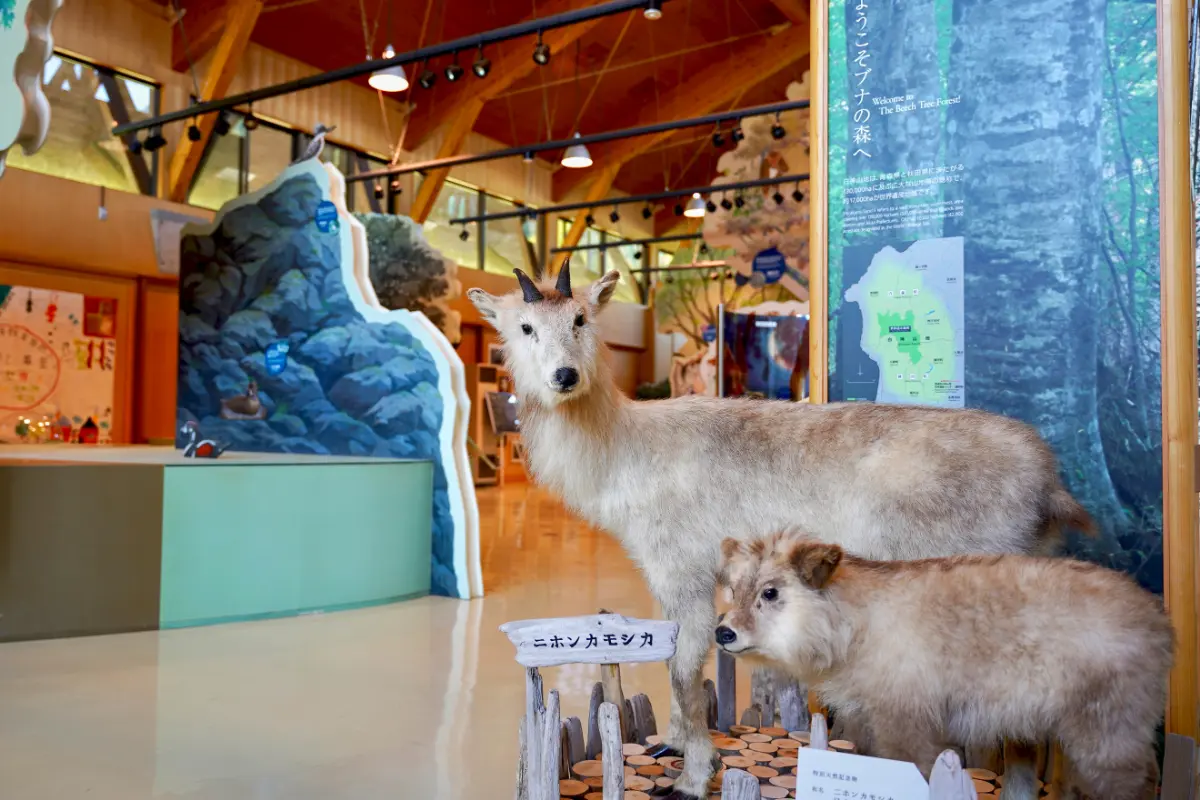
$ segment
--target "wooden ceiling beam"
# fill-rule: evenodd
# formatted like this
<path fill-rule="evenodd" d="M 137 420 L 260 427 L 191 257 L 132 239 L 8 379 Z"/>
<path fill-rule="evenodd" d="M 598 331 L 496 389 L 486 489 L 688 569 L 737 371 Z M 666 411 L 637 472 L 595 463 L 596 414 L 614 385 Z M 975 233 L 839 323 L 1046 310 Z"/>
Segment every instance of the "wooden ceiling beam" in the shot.
<path fill-rule="evenodd" d="M 807 26 L 810 21 L 810 8 L 807 0 L 769 0 L 792 24 Z"/>
<path fill-rule="evenodd" d="M 464 63 L 466 73 L 452 93 L 438 98 L 438 104 L 427 113 L 415 115 L 409 124 L 405 145 L 410 150 L 416 149 L 441 126 L 455 127 L 460 125 L 461 107 L 469 101 L 480 101 L 482 106 L 540 67 L 532 59 L 533 44 L 525 40 L 517 40 L 507 45 L 499 58 L 493 58 L 492 70 L 485 79 L 476 79 L 471 72 L 469 63 Z M 549 46 L 553 57 L 563 57 L 562 51 L 605 19 L 597 18 L 547 32 L 543 36 L 543 42 Z M 538 6 L 537 17 L 546 17 L 594 5 L 588 0 L 551 0 Z M 475 58 L 473 53 L 463 53 L 468 60 Z"/>
<path fill-rule="evenodd" d="M 680 85 L 669 93 L 657 104 L 642 104 L 642 112 L 630 126 L 695 116 L 715 111 L 733 101 L 751 87 L 789 67 L 809 53 L 810 43 L 808 25 L 791 25 L 782 31 L 738 50 L 727 59 L 712 64 L 686 77 Z M 601 169 L 621 166 L 675 134 L 675 130 L 599 145 L 592 149 L 593 162 Z M 560 169 L 555 173 L 553 181 L 554 197 L 559 199 L 591 181 L 600 171 L 595 168 L 582 170 Z"/>
<path fill-rule="evenodd" d="M 171 67 L 176 72 L 188 72 L 190 64 L 199 64 L 217 45 L 227 24 L 228 3 L 193 1 L 180 3 L 183 14 L 177 18 L 172 26 Z"/>
<path fill-rule="evenodd" d="M 223 11 L 222 19 L 224 26 L 206 73 L 202 87 L 202 100 L 224 98 L 238 69 L 263 5 L 263 0 L 229 0 Z M 202 115 L 195 121 L 201 132 L 199 142 L 185 138 L 180 141 L 171 160 L 168 176 L 168 198 L 176 202 L 185 202 L 194 176 L 199 166 L 219 115 L 212 113 Z"/>
<path fill-rule="evenodd" d="M 607 198 L 617 175 L 620 170 L 620 164 L 600 169 L 591 185 L 585 198 L 586 201 L 597 201 Z M 589 210 L 578 211 L 564 239 L 558 243 L 559 247 L 573 247 L 577 245 L 588 227 L 586 220 Z M 553 258 L 555 273 L 569 255 L 568 253 L 558 253 Z"/>
<path fill-rule="evenodd" d="M 472 97 L 459 107 L 444 135 L 437 155 L 438 159 L 451 157 L 460 153 L 465 142 L 485 104 L 481 99 Z M 449 168 L 434 169 L 425 176 L 410 207 L 409 215 L 415 222 L 423 224 L 427 219 L 446 180 L 449 173 Z"/>

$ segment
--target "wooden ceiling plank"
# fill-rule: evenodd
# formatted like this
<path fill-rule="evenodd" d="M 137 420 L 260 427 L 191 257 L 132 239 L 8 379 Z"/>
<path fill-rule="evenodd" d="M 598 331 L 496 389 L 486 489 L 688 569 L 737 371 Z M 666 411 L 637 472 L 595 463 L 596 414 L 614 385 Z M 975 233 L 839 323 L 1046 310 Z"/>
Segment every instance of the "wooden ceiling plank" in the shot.
<path fill-rule="evenodd" d="M 808 0 L 769 0 L 787 19 L 795 25 L 800 25 L 807 26 L 810 21 L 810 10 Z"/>
<path fill-rule="evenodd" d="M 807 25 L 793 25 L 775 35 L 736 52 L 728 59 L 713 63 L 690 75 L 657 104 L 645 105 L 642 112 L 629 126 L 642 125 L 665 120 L 680 119 L 712 112 L 727 104 L 753 86 L 788 68 L 809 53 L 810 37 Z M 672 136 L 676 131 L 665 131 L 656 134 L 618 141 L 592 149 L 594 162 L 607 168 L 613 165 L 622 165 Z M 599 173 L 594 170 L 575 170 L 561 169 L 554 174 L 554 198 L 561 198 L 588 182 Z"/>
<path fill-rule="evenodd" d="M 224 27 L 207 70 L 202 88 L 202 99 L 207 100 L 217 99 L 225 96 L 238 69 L 263 5 L 263 0 L 229 0 L 223 11 Z M 185 202 L 194 176 L 199 166 L 219 115 L 210 113 L 201 116 L 194 121 L 202 133 L 198 142 L 185 138 L 179 142 L 171 162 L 169 172 L 169 199 L 176 202 Z"/>
<path fill-rule="evenodd" d="M 182 5 L 184 13 L 177 18 L 172 26 L 171 63 L 172 69 L 177 72 L 186 72 L 191 64 L 199 64 L 218 44 L 226 25 L 226 6 L 221 3 L 192 2 Z"/>
<path fill-rule="evenodd" d="M 446 158 L 459 154 L 484 105 L 483 99 L 474 97 L 459 106 L 446 131 L 438 151 L 437 158 Z M 426 221 L 449 174 L 449 168 L 434 169 L 425 175 L 411 206 L 409 216 L 416 222 L 422 224 Z"/>

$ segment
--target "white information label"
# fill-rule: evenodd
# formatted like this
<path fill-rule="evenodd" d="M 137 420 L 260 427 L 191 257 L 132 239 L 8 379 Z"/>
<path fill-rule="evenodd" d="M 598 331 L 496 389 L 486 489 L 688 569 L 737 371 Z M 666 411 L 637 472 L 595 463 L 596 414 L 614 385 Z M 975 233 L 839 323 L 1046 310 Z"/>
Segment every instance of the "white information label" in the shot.
<path fill-rule="evenodd" d="M 829 750 L 815 750 L 806 747 L 799 750 L 796 756 L 796 797 L 823 800 L 929 800 L 929 787 L 917 767 L 912 763 L 847 754 Z"/>
<path fill-rule="evenodd" d="M 667 660 L 674 655 L 679 625 L 669 621 L 632 619 L 616 614 L 606 614 L 579 617 L 544 619 L 509 622 L 499 627 L 517 648 L 516 660 L 525 667 L 553 666 L 574 663 L 616 664 Z"/>

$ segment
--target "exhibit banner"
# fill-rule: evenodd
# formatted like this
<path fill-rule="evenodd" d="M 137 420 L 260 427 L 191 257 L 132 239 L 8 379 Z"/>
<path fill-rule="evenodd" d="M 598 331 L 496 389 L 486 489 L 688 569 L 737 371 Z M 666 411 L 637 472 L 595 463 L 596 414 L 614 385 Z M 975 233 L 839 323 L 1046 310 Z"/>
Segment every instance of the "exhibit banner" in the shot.
<path fill-rule="evenodd" d="M 1028 421 L 1052 444 L 1071 492 L 1085 504 L 1103 530 L 1096 540 L 1072 540 L 1074 552 L 1131 572 L 1148 588 L 1162 591 L 1162 524 L 1156 5 L 1120 0 L 974 2 L 962 0 L 831 0 L 828 7 L 828 398 L 980 408 Z"/>

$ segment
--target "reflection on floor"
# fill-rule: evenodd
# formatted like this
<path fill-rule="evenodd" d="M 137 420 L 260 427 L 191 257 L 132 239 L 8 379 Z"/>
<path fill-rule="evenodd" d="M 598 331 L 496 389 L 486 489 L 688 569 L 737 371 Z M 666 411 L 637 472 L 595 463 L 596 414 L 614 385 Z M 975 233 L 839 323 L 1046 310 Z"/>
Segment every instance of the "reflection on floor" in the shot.
<path fill-rule="evenodd" d="M 592 613 L 601 606 L 634 616 L 658 615 L 638 574 L 615 541 L 580 524 L 544 492 L 519 486 L 479 492 L 486 598 L 469 603 L 436 597 L 367 610 L 165 632 L 0 645 L 0 797 L 18 800 L 139 800 L 146 797 L 197 800 L 360 800 L 411 798 L 511 798 L 518 722 L 524 706 L 524 676 L 498 626 L 507 620 Z M 571 666 L 544 671 L 547 687 L 560 689 L 565 714 L 583 715 L 597 667 Z M 625 693 L 648 692 L 663 730 L 670 714 L 666 665 L 650 664 L 624 668 Z"/>

